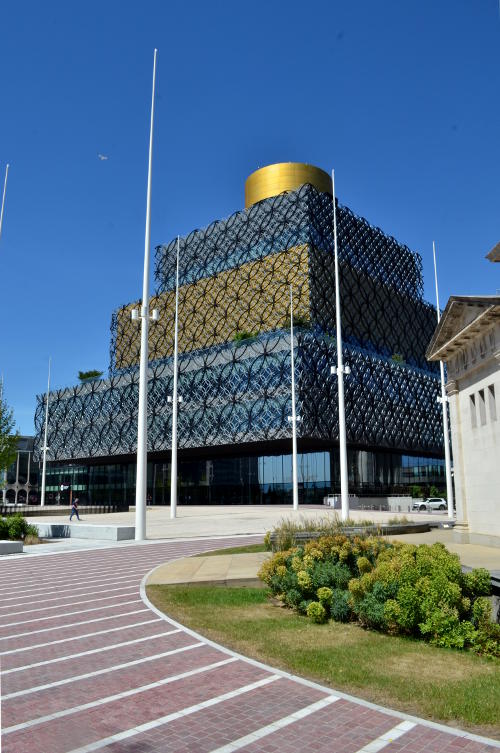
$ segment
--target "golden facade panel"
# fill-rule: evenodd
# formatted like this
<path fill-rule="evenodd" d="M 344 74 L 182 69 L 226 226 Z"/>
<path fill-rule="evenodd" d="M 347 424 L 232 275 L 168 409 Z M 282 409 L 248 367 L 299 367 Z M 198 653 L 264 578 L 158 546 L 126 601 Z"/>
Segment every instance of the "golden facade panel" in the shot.
<path fill-rule="evenodd" d="M 295 316 L 310 321 L 309 244 L 304 244 L 273 254 L 179 288 L 179 353 L 210 347 L 233 340 L 238 333 L 261 333 L 288 326 L 290 312 L 289 291 L 292 285 Z M 170 357 L 173 353 L 175 291 L 171 290 L 151 298 L 150 307 L 159 309 L 159 321 L 149 327 L 149 361 Z M 139 361 L 140 339 L 140 325 L 131 319 L 131 311 L 138 304 L 131 304 L 119 310 L 117 318 L 116 353 L 116 368 L 121 369 L 136 365 Z"/>

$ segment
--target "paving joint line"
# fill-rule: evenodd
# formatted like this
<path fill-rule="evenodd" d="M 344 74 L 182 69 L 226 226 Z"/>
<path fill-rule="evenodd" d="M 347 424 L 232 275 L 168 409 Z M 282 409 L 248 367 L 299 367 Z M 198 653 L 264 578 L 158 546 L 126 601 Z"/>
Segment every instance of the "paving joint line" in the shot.
<path fill-rule="evenodd" d="M 46 684 L 24 689 L 0 696 L 1 701 L 5 701 L 22 696 L 30 695 L 36 692 L 42 691 L 79 681 L 92 678 L 101 675 L 106 674 L 160 659 L 173 655 L 205 646 L 204 642 L 199 642 L 164 652 L 101 669 L 79 675 L 76 675 Z"/>
<path fill-rule="evenodd" d="M 39 622 L 43 622 L 49 620 L 57 619 L 78 614 L 83 614 L 96 611 L 120 607 L 122 604 L 114 604 L 110 605 L 104 605 L 88 609 L 78 610 L 57 615 L 54 615 L 46 617 L 40 617 L 29 620 L 24 620 L 8 623 L 3 627 L 8 628 L 20 625 Z M 123 602 L 123 604 L 136 603 L 138 599 L 134 599 L 129 601 Z M 127 596 L 130 594 L 124 594 L 121 596 Z"/>
<path fill-rule="evenodd" d="M 211 751 L 210 753 L 232 753 L 284 728 L 296 722 L 301 720 L 314 713 L 339 700 L 338 696 L 330 695 L 326 697 L 278 720 L 267 725 L 229 743 Z"/>
<path fill-rule="evenodd" d="M 160 621 L 160 618 L 156 617 L 153 619 L 113 628 L 109 628 L 99 631 L 69 637 L 43 643 L 25 646 L 0 652 L 0 657 L 17 653 L 28 651 L 72 641 L 71 642 L 85 638 L 138 627 L 139 626 L 148 625 Z"/>
<path fill-rule="evenodd" d="M 195 713 L 201 710 L 212 707 L 227 700 L 229 700 L 245 693 L 250 692 L 273 682 L 281 679 L 279 675 L 274 674 L 260 680 L 221 695 L 206 700 L 194 705 L 145 723 L 124 731 L 73 750 L 67 753 L 89 753 L 112 744 L 135 736 L 139 734 L 164 725 L 176 720 Z"/>
<path fill-rule="evenodd" d="M 78 713 L 109 703 L 122 699 L 193 676 L 238 661 L 234 656 L 214 663 L 183 672 L 177 675 L 170 676 L 154 682 L 105 697 L 94 700 L 78 706 L 56 712 L 5 728 L 2 733 L 5 735 L 16 731 L 33 727 L 46 722 L 51 721 Z"/>
<path fill-rule="evenodd" d="M 134 645 L 143 642 L 179 633 L 181 630 L 177 628 L 161 633 L 142 637 L 114 644 L 107 645 L 81 652 L 51 659 L 45 660 L 31 664 L 5 670 L 1 671 L 1 676 L 32 669 L 38 667 L 70 660 L 124 647 L 125 646 Z"/>
<path fill-rule="evenodd" d="M 27 614 L 56 609 L 63 607 L 69 607 L 82 604 L 108 600 L 109 599 L 121 598 L 123 596 L 133 595 L 137 592 L 133 589 L 130 593 L 122 594 L 117 594 L 114 596 L 105 596 L 73 602 L 68 604 L 54 605 L 46 607 L 42 607 L 15 612 L 11 612 L 8 616 L 16 616 L 22 614 Z M 112 593 L 116 591 L 122 591 L 133 587 L 128 585 L 114 589 L 110 589 L 102 593 Z M 77 599 L 80 596 L 93 596 L 92 592 L 77 595 Z M 57 600 L 57 596 L 53 599 L 48 599 L 47 601 Z M 7 606 L 5 607 L 0 607 L 0 609 L 4 608 L 6 609 L 11 608 Z M 68 599 L 72 596 L 60 597 Z M 13 623 L 7 623 L 7 626 Z M 22 606 L 28 606 L 23 604 Z"/>
<path fill-rule="evenodd" d="M 109 615 L 104 617 L 94 618 L 88 620 L 84 620 L 72 623 L 68 623 L 60 627 L 59 629 L 66 629 L 70 627 L 78 627 L 78 626 L 106 620 L 115 619 L 148 611 L 147 606 L 140 609 L 118 614 L 119 615 Z M 10 640 L 35 634 L 36 633 L 49 632 L 54 630 L 53 626 L 49 627 L 43 628 L 22 633 L 17 633 L 0 637 L 0 640 Z M 137 603 L 136 599 L 123 603 L 126 604 Z M 116 605 L 117 608 L 124 605 Z"/>

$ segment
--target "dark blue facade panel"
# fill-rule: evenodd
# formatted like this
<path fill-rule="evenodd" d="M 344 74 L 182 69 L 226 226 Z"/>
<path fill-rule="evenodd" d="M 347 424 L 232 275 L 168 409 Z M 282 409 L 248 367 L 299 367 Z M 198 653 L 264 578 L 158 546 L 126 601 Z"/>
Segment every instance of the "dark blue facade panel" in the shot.
<path fill-rule="evenodd" d="M 288 417 L 291 413 L 290 332 L 283 331 L 259 336 L 251 341 L 185 354 L 179 360 L 179 393 L 183 399 L 179 413 L 179 448 L 196 448 L 277 440 L 292 436 Z M 361 445 L 412 451 L 440 453 L 442 443 L 442 426 L 436 398 L 440 384 L 433 374 L 395 362 L 348 345 L 344 352 L 352 372 L 346 380 L 346 413 L 349 441 Z M 130 373 L 52 393 L 49 403 L 49 444 L 53 458 L 58 460 L 133 453 L 136 449 L 138 369 Z M 330 365 L 335 363 L 335 340 L 306 331 L 299 331 L 295 339 L 297 410 L 302 418 L 298 434 L 303 439 L 338 440 L 337 392 L 336 380 L 330 373 Z M 150 365 L 148 403 L 150 451 L 169 450 L 171 441 L 171 409 L 166 397 L 172 392 L 172 358 Z M 39 450 L 43 427 L 44 401 L 41 397 L 36 411 L 37 445 Z"/>

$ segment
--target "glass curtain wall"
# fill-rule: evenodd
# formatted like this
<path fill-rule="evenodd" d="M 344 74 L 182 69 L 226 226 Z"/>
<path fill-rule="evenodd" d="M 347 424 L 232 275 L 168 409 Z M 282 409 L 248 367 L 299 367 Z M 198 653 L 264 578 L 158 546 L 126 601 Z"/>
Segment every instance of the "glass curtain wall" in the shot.
<path fill-rule="evenodd" d="M 178 468 L 178 500 L 180 505 L 290 504 L 292 489 L 292 454 L 180 461 Z M 445 487 L 444 460 L 362 450 L 348 450 L 349 492 L 358 495 L 408 494 L 413 485 Z M 88 466 L 84 465 L 52 466 L 47 467 L 47 504 L 69 504 L 69 486 L 82 504 L 107 505 L 134 504 L 136 463 L 116 464 Z M 326 495 L 340 491 L 339 456 L 337 448 L 330 451 L 298 453 L 299 500 L 301 504 L 321 504 Z M 147 500 L 149 505 L 170 505 L 170 459 L 148 463 L 148 483 Z"/>

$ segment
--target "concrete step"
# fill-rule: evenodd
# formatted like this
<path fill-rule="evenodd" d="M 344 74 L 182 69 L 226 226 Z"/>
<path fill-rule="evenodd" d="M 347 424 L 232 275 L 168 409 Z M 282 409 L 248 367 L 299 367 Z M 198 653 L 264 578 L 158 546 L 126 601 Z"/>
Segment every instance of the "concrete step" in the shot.
<path fill-rule="evenodd" d="M 106 524 L 108 525 L 88 524 L 82 521 L 63 524 L 59 523 L 36 523 L 41 538 L 74 538 L 96 540 L 102 540 L 117 541 L 130 540 L 135 538 L 135 526 L 116 525 Z"/>

